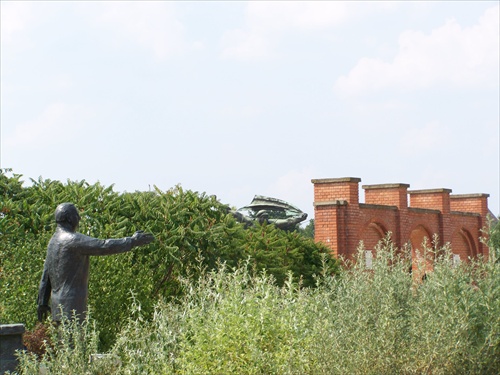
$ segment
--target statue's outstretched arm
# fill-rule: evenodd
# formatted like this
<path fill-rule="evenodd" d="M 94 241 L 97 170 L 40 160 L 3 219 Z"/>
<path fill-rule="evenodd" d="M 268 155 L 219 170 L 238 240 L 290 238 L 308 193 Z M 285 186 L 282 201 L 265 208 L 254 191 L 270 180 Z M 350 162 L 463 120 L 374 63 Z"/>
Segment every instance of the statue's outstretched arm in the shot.
<path fill-rule="evenodd" d="M 121 253 L 129 251 L 134 247 L 145 245 L 153 241 L 155 237 L 151 234 L 138 231 L 132 237 L 128 237 L 116 239 L 105 239 L 107 240 L 98 239 L 76 233 L 75 236 L 75 244 L 74 248 L 82 254 L 85 255 L 109 255 Z"/>

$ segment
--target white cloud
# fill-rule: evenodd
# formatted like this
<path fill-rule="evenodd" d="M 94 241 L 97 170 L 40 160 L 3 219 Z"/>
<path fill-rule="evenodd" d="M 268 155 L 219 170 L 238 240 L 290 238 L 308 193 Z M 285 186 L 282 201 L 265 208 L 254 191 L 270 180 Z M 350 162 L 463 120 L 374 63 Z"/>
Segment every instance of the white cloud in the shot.
<path fill-rule="evenodd" d="M 400 141 L 400 152 L 406 155 L 413 156 L 421 154 L 423 152 L 433 149 L 441 144 L 442 145 L 450 136 L 448 129 L 444 127 L 437 121 L 433 121 L 420 128 L 414 128 L 407 131 Z"/>
<path fill-rule="evenodd" d="M 474 26 L 463 28 L 453 19 L 448 20 L 444 25 L 434 30 L 427 35 L 419 31 L 404 31 L 399 38 L 399 51 L 392 62 L 387 62 L 380 59 L 363 57 L 347 76 L 340 77 L 335 84 L 335 90 L 342 94 L 354 95 L 367 93 L 387 88 L 394 88 L 410 90 L 414 89 L 429 88 L 439 84 L 443 84 L 453 87 L 499 87 L 499 53 L 500 46 L 499 35 L 499 6 L 488 9 Z"/>
<path fill-rule="evenodd" d="M 217 115 L 223 118 L 227 118 L 239 120 L 243 118 L 244 119 L 253 118 L 257 116 L 262 114 L 263 111 L 261 107 L 259 106 L 249 104 L 239 105 L 235 105 L 231 106 L 229 105 L 221 104 L 221 107 L 215 111 Z"/>
<path fill-rule="evenodd" d="M 1 1 L 1 42 L 16 45 L 22 42 L 23 32 L 32 30 L 42 24 L 45 28 L 53 22 L 52 18 L 63 19 L 73 12 L 67 12 L 72 9 L 79 18 L 89 22 L 91 26 L 106 31 L 99 36 L 103 39 L 111 41 L 121 46 L 136 44 L 150 50 L 156 59 L 161 60 L 182 53 L 187 47 L 184 36 L 184 27 L 176 16 L 174 2 L 154 1 L 125 1 L 81 2 L 72 3 L 58 2 Z M 28 41 L 32 40 L 35 36 L 27 34 Z M 200 49 L 200 45 L 193 45 L 193 49 Z"/>
<path fill-rule="evenodd" d="M 47 107 L 39 116 L 32 120 L 17 125 L 11 133 L 5 134 L 4 141 L 5 151 L 7 155 L 16 151 L 18 152 L 23 149 L 28 149 L 32 151 L 43 149 L 50 146 L 73 139 L 74 136 L 82 126 L 82 122 L 87 114 L 81 107 L 71 107 L 64 103 L 60 102 L 54 102 Z"/>
<path fill-rule="evenodd" d="M 155 57 L 159 60 L 163 60 L 169 57 L 182 53 L 186 47 L 184 36 L 184 28 L 181 22 L 177 19 L 173 3 L 160 1 L 132 1 L 128 2 L 106 2 L 96 4 L 94 9 L 96 12 L 95 20 L 100 27 L 108 29 L 116 35 L 116 39 L 121 45 L 132 41 L 152 51 Z"/>
<path fill-rule="evenodd" d="M 2 1 L 0 2 L 1 14 L 1 44 L 13 43 L 15 39 L 15 35 L 23 31 L 30 26 L 34 19 L 31 4 L 28 2 Z"/>
<path fill-rule="evenodd" d="M 338 25 L 345 21 L 350 13 L 354 8 L 351 4 L 348 9 L 348 3 L 339 1 L 331 2 L 266 2 L 249 2 L 246 11 L 246 21 L 244 27 L 228 31 L 223 37 L 222 42 L 223 48 L 222 57 L 232 59 L 260 59 L 272 57 L 274 47 L 285 32 L 294 31 L 314 31 Z"/>

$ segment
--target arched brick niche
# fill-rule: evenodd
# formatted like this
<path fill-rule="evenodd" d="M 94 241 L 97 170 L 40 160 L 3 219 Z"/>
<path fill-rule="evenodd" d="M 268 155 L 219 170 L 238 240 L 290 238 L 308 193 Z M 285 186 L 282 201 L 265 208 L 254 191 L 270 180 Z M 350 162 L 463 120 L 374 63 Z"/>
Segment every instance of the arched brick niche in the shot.
<path fill-rule="evenodd" d="M 433 268 L 434 253 L 432 252 L 433 244 L 433 237 L 429 230 L 422 225 L 418 225 L 410 232 L 410 237 L 409 244 L 411 248 L 412 260 L 412 272 L 420 278 L 428 272 L 432 270 Z"/>
<path fill-rule="evenodd" d="M 362 230 L 361 238 L 364 244 L 366 250 L 374 250 L 379 242 L 383 240 L 387 233 L 384 227 L 380 224 L 375 222 L 371 222 Z"/>
<path fill-rule="evenodd" d="M 458 258 L 454 258 L 461 261 L 466 260 L 470 257 L 475 257 L 478 255 L 477 250 L 477 245 L 475 240 L 471 233 L 465 228 L 460 228 L 453 233 L 453 238 L 452 242 L 453 244 L 452 253 Z"/>
<path fill-rule="evenodd" d="M 433 242 L 433 237 L 429 230 L 422 225 L 417 225 L 410 233 L 409 245 L 411 246 L 412 252 L 417 252 L 423 254 L 425 250 L 433 247 L 432 240 Z"/>
<path fill-rule="evenodd" d="M 488 255 L 488 248 L 479 241 L 487 221 L 488 208 L 487 203 L 488 194 L 453 195 L 451 189 L 444 188 L 423 190 L 408 190 L 410 184 L 398 183 L 371 185 L 363 185 L 365 203 L 360 202 L 359 185 L 362 179 L 354 177 L 314 179 L 315 235 L 315 240 L 326 244 L 336 256 L 342 255 L 347 258 L 352 258 L 356 252 L 360 242 L 363 241 L 366 249 L 374 249 L 378 241 L 390 232 L 391 238 L 397 247 L 402 247 L 410 242 L 415 249 L 419 249 L 424 236 L 428 237 L 430 242 L 437 234 L 440 246 L 449 243 L 453 252 L 463 260 L 467 260 L 469 256 Z"/>

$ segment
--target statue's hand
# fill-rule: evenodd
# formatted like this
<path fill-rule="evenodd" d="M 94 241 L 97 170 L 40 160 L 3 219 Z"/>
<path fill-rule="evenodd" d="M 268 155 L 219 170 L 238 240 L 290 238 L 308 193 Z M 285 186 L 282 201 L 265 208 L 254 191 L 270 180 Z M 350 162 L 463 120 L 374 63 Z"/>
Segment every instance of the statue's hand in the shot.
<path fill-rule="evenodd" d="M 47 317 L 50 312 L 51 312 L 51 308 L 49 306 L 45 305 L 38 305 L 37 313 L 38 317 L 38 321 L 43 322 Z"/>
<path fill-rule="evenodd" d="M 135 248 L 135 246 L 140 246 L 148 244 L 152 242 L 155 238 L 152 234 L 148 233 L 144 233 L 143 231 L 136 231 L 132 237 L 132 244 Z"/>

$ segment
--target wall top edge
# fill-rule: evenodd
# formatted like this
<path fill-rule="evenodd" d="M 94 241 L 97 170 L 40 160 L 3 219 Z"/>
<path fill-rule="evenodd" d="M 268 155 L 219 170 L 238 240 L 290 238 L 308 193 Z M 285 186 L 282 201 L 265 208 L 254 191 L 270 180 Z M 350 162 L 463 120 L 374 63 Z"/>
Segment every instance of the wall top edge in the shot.
<path fill-rule="evenodd" d="M 364 203 L 361 203 L 359 204 L 360 208 L 371 208 L 376 209 L 393 210 L 398 210 L 398 208 L 397 206 L 389 205 L 368 204 Z"/>
<path fill-rule="evenodd" d="M 431 213 L 440 214 L 441 212 L 440 210 L 432 209 L 420 208 L 414 207 L 410 207 L 407 209 L 411 212 L 422 213 Z"/>
<path fill-rule="evenodd" d="M 386 189 L 403 188 L 407 188 L 411 185 L 404 183 L 390 183 L 386 184 L 382 184 L 366 185 L 362 185 L 362 188 L 366 190 L 375 189 Z"/>
<path fill-rule="evenodd" d="M 310 180 L 313 184 L 332 183 L 341 183 L 348 182 L 357 183 L 361 182 L 361 178 L 353 177 L 346 177 L 342 178 L 334 178 L 314 179 Z"/>
<path fill-rule="evenodd" d="M 450 213 L 451 215 L 464 216 L 469 216 L 480 217 L 482 216 L 478 213 L 469 212 L 455 211 L 451 211 Z"/>
<path fill-rule="evenodd" d="M 440 188 L 436 189 L 431 189 L 415 190 L 411 190 L 407 192 L 410 194 L 424 194 L 443 193 L 451 193 L 452 191 L 451 189 L 445 188 Z"/>
<path fill-rule="evenodd" d="M 329 206 L 340 206 L 347 205 L 348 202 L 345 200 L 335 200 L 331 201 L 325 201 L 315 202 L 313 203 L 314 207 Z"/>
<path fill-rule="evenodd" d="M 449 197 L 452 199 L 460 199 L 477 198 L 487 198 L 491 195 L 484 193 L 476 193 L 474 194 L 454 194 Z"/>

